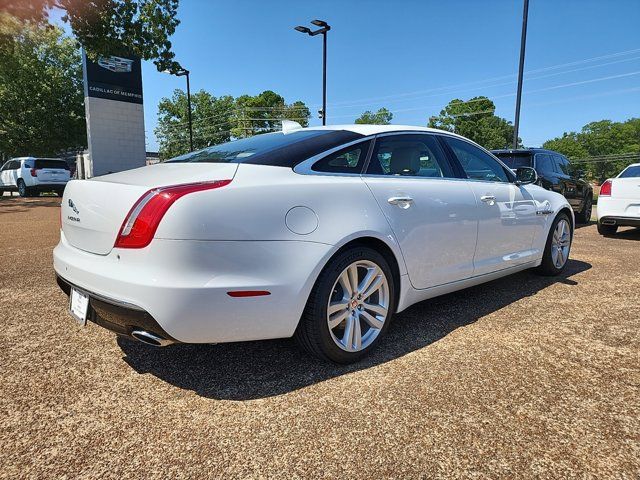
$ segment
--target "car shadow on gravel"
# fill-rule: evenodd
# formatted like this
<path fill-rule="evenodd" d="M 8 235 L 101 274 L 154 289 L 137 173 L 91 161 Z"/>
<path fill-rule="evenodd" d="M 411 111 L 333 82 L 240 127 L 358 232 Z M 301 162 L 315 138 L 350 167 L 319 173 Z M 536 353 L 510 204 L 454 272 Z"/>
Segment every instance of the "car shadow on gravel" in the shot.
<path fill-rule="evenodd" d="M 239 401 L 269 397 L 287 393 L 337 376 L 379 365 L 430 345 L 462 326 L 467 325 L 518 300 L 532 295 L 557 282 L 574 286 L 579 284 L 570 277 L 592 268 L 590 264 L 570 259 L 563 274 L 557 277 L 543 277 L 530 272 L 523 272 L 474 287 L 419 303 L 397 315 L 385 338 L 372 354 L 356 364 L 344 366 L 327 363 L 310 357 L 299 349 L 291 339 L 211 345 L 175 345 L 160 349 L 119 337 L 118 343 L 124 354 L 124 360 L 140 374 L 149 373 L 179 388 L 191 390 L 204 397 Z"/>

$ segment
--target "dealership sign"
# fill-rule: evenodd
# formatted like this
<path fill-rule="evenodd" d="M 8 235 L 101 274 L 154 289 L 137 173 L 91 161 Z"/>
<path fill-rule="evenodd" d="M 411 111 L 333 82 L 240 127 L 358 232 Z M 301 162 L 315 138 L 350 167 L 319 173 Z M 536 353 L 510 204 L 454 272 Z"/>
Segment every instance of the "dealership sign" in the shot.
<path fill-rule="evenodd" d="M 143 104 L 142 87 L 141 63 L 139 58 L 128 58 L 115 56 L 107 57 L 101 57 L 94 63 L 83 54 L 85 81 L 85 96 L 134 103 Z"/>

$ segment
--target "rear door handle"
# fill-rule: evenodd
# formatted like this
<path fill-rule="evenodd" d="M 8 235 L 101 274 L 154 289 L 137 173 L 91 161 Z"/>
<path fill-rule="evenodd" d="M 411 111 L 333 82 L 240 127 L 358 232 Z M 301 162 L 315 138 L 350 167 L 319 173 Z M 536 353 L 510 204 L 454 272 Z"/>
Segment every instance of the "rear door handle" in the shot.
<path fill-rule="evenodd" d="M 496 197 L 492 195 L 485 195 L 480 197 L 480 200 L 484 202 L 490 204 L 488 205 L 492 205 L 495 203 Z"/>
<path fill-rule="evenodd" d="M 396 197 L 392 197 L 388 198 L 388 203 L 392 205 L 395 205 L 403 209 L 406 209 L 410 207 L 414 202 L 413 198 L 406 196 L 400 196 Z"/>

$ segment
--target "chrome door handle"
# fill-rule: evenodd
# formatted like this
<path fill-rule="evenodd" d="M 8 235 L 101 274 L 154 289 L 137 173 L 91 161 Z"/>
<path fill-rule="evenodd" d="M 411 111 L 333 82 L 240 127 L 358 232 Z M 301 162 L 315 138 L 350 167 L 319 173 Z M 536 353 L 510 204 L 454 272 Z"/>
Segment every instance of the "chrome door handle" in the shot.
<path fill-rule="evenodd" d="M 397 197 L 392 197 L 388 198 L 388 203 L 392 205 L 395 205 L 403 209 L 406 209 L 410 207 L 414 202 L 413 198 L 406 196 L 401 196 Z"/>
<path fill-rule="evenodd" d="M 480 197 L 480 200 L 484 202 L 490 204 L 488 205 L 492 205 L 495 203 L 496 197 L 492 195 L 485 195 Z"/>

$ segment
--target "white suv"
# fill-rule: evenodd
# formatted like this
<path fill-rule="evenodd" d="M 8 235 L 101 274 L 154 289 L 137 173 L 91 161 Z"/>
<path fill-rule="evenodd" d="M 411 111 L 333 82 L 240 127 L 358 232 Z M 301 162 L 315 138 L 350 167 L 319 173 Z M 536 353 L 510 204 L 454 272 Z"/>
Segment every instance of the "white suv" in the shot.
<path fill-rule="evenodd" d="M 21 197 L 37 196 L 42 192 L 54 192 L 61 196 L 70 177 L 70 168 L 66 161 L 58 159 L 27 157 L 22 157 L 9 160 L 2 167 L 0 174 L 0 194 L 5 191 L 18 191 Z"/>

